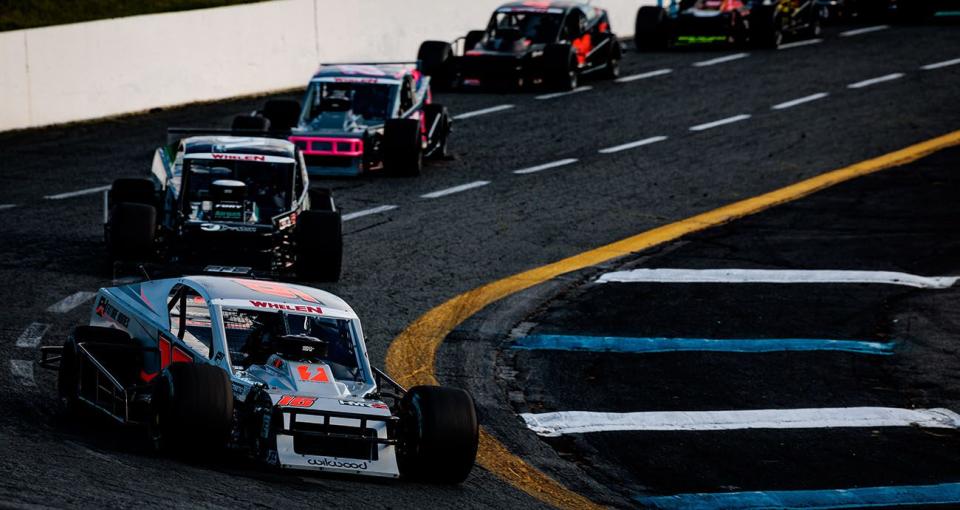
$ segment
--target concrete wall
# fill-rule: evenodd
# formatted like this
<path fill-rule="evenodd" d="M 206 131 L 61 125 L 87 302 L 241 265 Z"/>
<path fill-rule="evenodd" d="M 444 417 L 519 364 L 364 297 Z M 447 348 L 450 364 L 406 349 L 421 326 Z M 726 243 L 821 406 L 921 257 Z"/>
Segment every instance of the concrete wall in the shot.
<path fill-rule="evenodd" d="M 483 26 L 492 11 L 505 0 L 281 0 L 229 7 L 131 17 L 0 33 L 0 131 L 97 118 L 192 102 L 212 100 L 303 86 L 320 62 L 415 60 L 418 44 L 425 39 L 451 40 Z M 614 30 L 621 36 L 631 36 L 634 13 L 643 0 L 598 0 L 595 4 L 609 9 Z"/>

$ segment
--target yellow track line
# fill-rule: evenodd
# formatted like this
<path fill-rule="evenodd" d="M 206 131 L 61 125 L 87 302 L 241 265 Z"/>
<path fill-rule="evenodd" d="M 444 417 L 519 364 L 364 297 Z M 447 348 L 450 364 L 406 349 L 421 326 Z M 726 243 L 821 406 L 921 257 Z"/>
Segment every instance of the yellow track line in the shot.
<path fill-rule="evenodd" d="M 408 326 L 390 345 L 386 361 L 387 371 L 403 385 L 438 384 L 434 371 L 436 354 L 442 342 L 454 328 L 493 302 L 561 275 L 603 263 L 639 251 L 782 204 L 849 180 L 888 168 L 908 163 L 943 149 L 960 144 L 960 130 L 872 159 L 814 177 L 773 191 L 647 231 L 631 237 L 493 282 L 459 295 L 432 309 Z M 480 465 L 517 488 L 546 503 L 564 509 L 601 508 L 597 504 L 570 490 L 508 451 L 506 447 L 485 431 L 481 430 L 478 460 Z"/>

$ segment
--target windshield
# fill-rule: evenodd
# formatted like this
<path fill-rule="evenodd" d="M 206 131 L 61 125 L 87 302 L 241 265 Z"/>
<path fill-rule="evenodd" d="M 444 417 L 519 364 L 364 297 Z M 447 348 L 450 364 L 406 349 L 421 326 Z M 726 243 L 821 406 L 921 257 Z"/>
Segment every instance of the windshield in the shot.
<path fill-rule="evenodd" d="M 224 308 L 222 312 L 227 344 L 233 365 L 243 367 L 265 363 L 270 355 L 278 353 L 278 338 L 288 335 L 310 336 L 325 345 L 325 351 L 320 357 L 331 369 L 335 378 L 339 381 L 363 382 L 363 375 L 356 340 L 349 320 L 328 318 L 309 315 Z"/>
<path fill-rule="evenodd" d="M 388 110 L 392 93 L 395 85 L 372 83 L 344 83 L 316 82 L 311 84 L 306 103 L 307 109 L 305 121 L 313 125 L 322 120 L 325 115 L 341 118 L 348 113 L 360 118 L 358 122 L 384 121 L 389 115 Z"/>
<path fill-rule="evenodd" d="M 548 13 L 514 12 L 507 13 L 495 13 L 489 29 L 495 38 L 500 38 L 496 31 L 504 29 L 516 29 L 519 33 L 520 38 L 529 40 L 533 43 L 550 43 L 556 41 L 563 17 L 562 14 Z"/>
<path fill-rule="evenodd" d="M 184 162 L 184 175 L 186 175 L 185 206 L 191 220 L 208 221 L 223 219 L 215 216 L 215 208 L 213 202 L 216 198 L 211 191 L 214 181 L 239 181 L 246 185 L 243 199 L 245 211 L 242 219 L 236 219 L 246 223 L 270 224 L 273 216 L 292 210 L 294 173 L 295 169 L 294 163 L 274 163 L 228 160 L 206 160 L 187 158 Z"/>

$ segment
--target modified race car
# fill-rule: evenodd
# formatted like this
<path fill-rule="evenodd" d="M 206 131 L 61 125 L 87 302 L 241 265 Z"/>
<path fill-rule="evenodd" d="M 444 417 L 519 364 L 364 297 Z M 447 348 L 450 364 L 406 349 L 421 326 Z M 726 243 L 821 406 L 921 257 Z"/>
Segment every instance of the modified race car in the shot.
<path fill-rule="evenodd" d="M 472 397 L 464 390 L 438 386 L 417 386 L 406 390 L 370 364 L 359 319 L 348 304 L 332 294 L 304 286 L 230 276 L 198 276 L 150 281 L 99 290 L 91 310 L 89 325 L 77 327 L 62 347 L 43 347 L 41 365 L 58 371 L 57 390 L 68 412 L 94 411 L 125 425 L 141 425 L 154 449 L 179 455 L 208 455 L 233 450 L 270 466 L 392 478 L 401 476 L 439 483 L 459 483 L 467 477 L 474 465 L 478 442 L 477 414 Z"/>
<path fill-rule="evenodd" d="M 581 2 L 561 1 L 522 1 L 503 5 L 494 12 L 485 30 L 476 30 L 453 42 L 429 41 L 422 43 L 418 55 L 424 72 L 434 78 L 436 86 L 479 86 L 495 88 L 519 88 L 529 85 L 541 85 L 560 90 L 571 90 L 577 87 L 581 76 L 596 74 L 604 78 L 617 78 L 622 52 L 621 45 L 611 28 L 607 11 Z"/>
<path fill-rule="evenodd" d="M 778 48 L 786 38 L 807 38 L 817 36 L 820 32 L 820 24 L 823 7 L 814 0 L 680 0 L 658 1 L 656 6 L 643 6 L 638 10 L 635 28 L 635 45 L 640 51 L 698 44 L 726 43 L 767 48 Z"/>
<path fill-rule="evenodd" d="M 384 171 L 392 175 L 413 176 L 420 174 L 424 158 L 444 158 L 453 121 L 444 106 L 433 103 L 430 78 L 421 73 L 415 63 L 377 63 L 323 65 L 312 78 L 302 103 L 290 100 L 272 100 L 252 116 L 240 116 L 234 120 L 233 128 L 259 128 L 271 131 L 274 135 L 285 136 L 303 152 L 309 174 L 319 176 L 356 176 L 369 172 Z"/>
<path fill-rule="evenodd" d="M 272 138 L 209 135 L 188 137 L 155 151 L 150 177 L 117 179 L 107 194 L 104 210 L 104 229 L 107 246 L 114 261 L 133 263 L 158 261 L 190 267 L 212 264 L 249 266 L 274 274 L 311 280 L 334 281 L 339 279 L 342 260 L 341 216 L 328 190 L 311 190 L 303 155 L 291 142 Z"/>

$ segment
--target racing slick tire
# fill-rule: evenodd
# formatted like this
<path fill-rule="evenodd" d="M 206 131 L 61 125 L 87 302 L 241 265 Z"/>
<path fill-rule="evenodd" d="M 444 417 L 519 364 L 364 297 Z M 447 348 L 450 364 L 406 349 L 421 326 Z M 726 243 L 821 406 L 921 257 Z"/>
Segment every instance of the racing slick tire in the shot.
<path fill-rule="evenodd" d="M 279 131 L 288 131 L 298 124 L 301 111 L 301 107 L 299 101 L 288 99 L 272 99 L 266 101 L 260 115 L 269 120 L 271 129 Z"/>
<path fill-rule="evenodd" d="M 242 131 L 265 132 L 269 131 L 271 126 L 270 120 L 265 117 L 258 115 L 239 115 L 234 117 L 231 126 L 231 131 Z"/>
<path fill-rule="evenodd" d="M 425 41 L 421 45 L 418 51 L 417 59 L 420 63 L 420 70 L 426 75 L 431 77 L 431 86 L 437 90 L 446 90 L 452 87 L 453 77 L 451 66 L 453 51 L 451 44 L 441 41 Z"/>
<path fill-rule="evenodd" d="M 473 30 L 468 32 L 465 38 L 464 45 L 465 51 L 469 51 L 474 49 L 483 39 L 486 35 L 486 32 L 482 30 Z"/>
<path fill-rule="evenodd" d="M 399 433 L 398 464 L 402 476 L 434 483 L 455 484 L 463 482 L 472 470 L 476 457 L 478 442 L 478 424 L 475 405 L 471 395 L 462 389 L 437 386 L 417 386 L 410 389 L 404 396 L 399 405 L 400 426 Z"/>
<path fill-rule="evenodd" d="M 424 113 L 426 116 L 428 129 L 433 126 L 433 122 L 437 122 L 434 134 L 436 141 L 435 150 L 431 153 L 431 157 L 435 159 L 442 159 L 447 157 L 447 144 L 451 127 L 451 120 L 447 108 L 441 105 L 435 104 L 429 104 L 424 107 Z"/>
<path fill-rule="evenodd" d="M 108 226 L 108 232 L 107 239 L 109 250 L 114 259 L 121 260 L 146 260 L 153 257 L 155 250 L 156 218 L 158 214 L 153 206 L 140 203 L 122 202 L 112 206 Z"/>
<path fill-rule="evenodd" d="M 667 24 L 667 14 L 665 9 L 653 6 L 644 6 L 639 8 L 635 21 L 635 46 L 638 51 L 648 51 L 666 48 L 668 42 L 666 22 Z"/>
<path fill-rule="evenodd" d="M 309 281 L 317 281 L 334 282 L 339 281 L 342 267 L 342 220 L 340 211 L 310 210 L 302 213 L 298 216 L 295 234 L 296 244 L 296 262 L 295 267 L 298 278 Z"/>
<path fill-rule="evenodd" d="M 152 180 L 148 178 L 122 178 L 116 179 L 112 184 L 108 196 L 108 203 L 112 205 L 124 202 L 151 205 L 156 205 L 156 191 Z"/>
<path fill-rule="evenodd" d="M 149 439 L 155 451 L 189 456 L 217 451 L 225 447 L 229 439 L 232 426 L 234 404 L 230 378 L 226 371 L 219 367 L 203 363 L 172 363 L 156 378 L 147 425 Z"/>
<path fill-rule="evenodd" d="M 421 140 L 422 136 L 420 121 L 413 119 L 391 119 L 386 122 L 384 130 L 384 165 L 387 172 L 395 176 L 417 176 L 421 174 L 423 159 Z"/>
<path fill-rule="evenodd" d="M 310 210 L 315 211 L 335 211 L 336 209 L 332 191 L 328 188 L 313 188 L 308 191 L 310 200 Z"/>
<path fill-rule="evenodd" d="M 772 49 L 778 49 L 782 43 L 784 37 L 781 17 L 777 13 L 775 5 L 771 8 L 755 8 L 751 13 L 749 18 L 750 36 L 751 43 L 754 47 Z"/>
<path fill-rule="evenodd" d="M 608 79 L 615 79 L 620 77 L 620 61 L 622 58 L 622 52 L 620 44 L 616 37 L 611 36 L 609 40 L 611 44 L 606 63 L 606 67 L 602 70 L 601 77 Z"/>
<path fill-rule="evenodd" d="M 550 88 L 562 91 L 568 91 L 577 88 L 579 78 L 578 74 L 576 53 L 570 44 L 552 44 L 547 46 L 544 52 L 545 72 L 545 81 Z"/>

